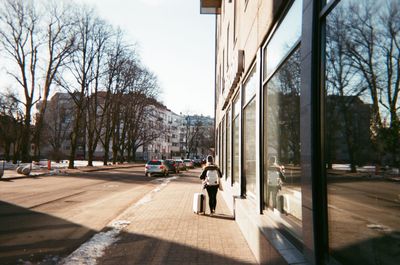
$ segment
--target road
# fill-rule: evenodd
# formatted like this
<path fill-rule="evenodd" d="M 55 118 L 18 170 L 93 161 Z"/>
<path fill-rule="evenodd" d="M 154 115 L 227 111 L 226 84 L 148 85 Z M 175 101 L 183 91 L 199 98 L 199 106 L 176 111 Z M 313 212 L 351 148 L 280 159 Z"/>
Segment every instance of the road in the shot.
<path fill-rule="evenodd" d="M 62 176 L 45 176 L 33 178 L 23 178 L 0 182 L 0 264 L 16 264 L 26 260 L 35 261 L 43 260 L 47 256 L 62 256 L 71 252 L 93 235 L 101 230 L 111 221 L 153 189 L 160 183 L 153 178 L 145 177 L 141 166 L 133 168 L 122 168 L 96 172 L 78 173 Z"/>
<path fill-rule="evenodd" d="M 337 180 L 329 184 L 328 189 L 329 194 L 328 198 L 329 210 L 329 244 L 334 256 L 349 264 L 369 264 L 373 261 L 380 264 L 397 264 L 400 257 L 399 249 L 400 245 L 400 183 L 377 179 L 365 180 L 354 180 Z"/>

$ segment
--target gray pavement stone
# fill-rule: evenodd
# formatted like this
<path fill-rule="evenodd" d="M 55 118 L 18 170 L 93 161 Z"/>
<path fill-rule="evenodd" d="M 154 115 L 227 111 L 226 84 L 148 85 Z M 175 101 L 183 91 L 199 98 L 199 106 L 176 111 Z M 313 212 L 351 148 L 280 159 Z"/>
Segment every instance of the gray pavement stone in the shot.
<path fill-rule="evenodd" d="M 257 264 L 257 262 L 220 194 L 219 194 L 215 216 L 193 214 L 192 209 L 193 193 L 199 192 L 200 182 L 197 178 L 187 173 L 172 181 L 160 191 L 153 196 L 152 200 L 132 210 L 128 210 L 120 219 L 131 221 L 130 225 L 124 228 L 119 240 L 106 250 L 102 258 L 98 259 L 98 265 L 135 264 L 161 264 L 165 265 L 182 264 Z"/>

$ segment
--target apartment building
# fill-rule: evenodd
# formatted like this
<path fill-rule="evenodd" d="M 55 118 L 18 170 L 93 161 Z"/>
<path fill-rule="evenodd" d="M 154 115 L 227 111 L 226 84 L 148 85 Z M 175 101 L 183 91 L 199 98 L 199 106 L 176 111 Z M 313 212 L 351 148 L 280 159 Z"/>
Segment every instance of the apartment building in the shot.
<path fill-rule="evenodd" d="M 399 187 L 400 143 L 398 91 L 392 90 L 399 87 L 398 76 L 400 30 L 398 22 L 400 2 L 389 0 L 371 1 L 341 0 L 273 0 L 200 0 L 200 13 L 215 16 L 215 124 L 216 158 L 223 172 L 224 188 L 223 196 L 260 264 L 397 264 L 400 257 Z"/>
<path fill-rule="evenodd" d="M 162 104 L 154 100 L 145 107 L 142 126 L 137 127 L 141 130 L 136 133 L 141 135 L 137 141 L 140 145 L 135 152 L 135 160 L 146 160 L 158 158 L 187 157 L 188 145 L 186 139 L 189 138 L 198 137 L 195 142 L 198 145 L 193 148 L 191 156 L 199 156 L 203 157 L 211 152 L 204 146 L 203 139 L 213 139 L 213 136 L 208 134 L 213 127 L 213 119 L 210 117 L 195 115 L 180 115 L 175 113 Z M 41 144 L 41 157 L 57 159 L 67 159 L 70 153 L 70 136 L 72 132 L 75 112 L 75 104 L 69 93 L 57 93 L 48 101 L 47 110 L 45 116 L 45 127 L 43 140 Z M 87 159 L 88 142 L 87 137 L 87 128 L 83 124 L 80 138 L 79 136 L 76 157 L 80 159 Z M 101 140 L 99 141 L 94 151 L 94 159 L 98 160 L 102 160 L 104 155 L 104 147 Z M 98 101 L 102 106 L 105 97 L 105 93 L 99 92 Z M 119 130 L 121 137 L 124 130 L 123 120 L 119 125 Z M 101 134 L 103 138 L 105 134 L 106 125 L 101 128 Z M 198 129 L 203 133 L 194 135 L 193 132 Z M 98 114 L 101 115 L 101 107 L 99 107 Z M 109 155 L 111 160 L 112 153 L 110 149 Z M 112 138 L 110 138 L 110 148 L 112 145 Z M 37 107 L 39 108 L 42 103 L 40 102 Z M 187 120 L 190 121 L 187 127 Z M 126 157 L 129 157 L 125 150 Z"/>

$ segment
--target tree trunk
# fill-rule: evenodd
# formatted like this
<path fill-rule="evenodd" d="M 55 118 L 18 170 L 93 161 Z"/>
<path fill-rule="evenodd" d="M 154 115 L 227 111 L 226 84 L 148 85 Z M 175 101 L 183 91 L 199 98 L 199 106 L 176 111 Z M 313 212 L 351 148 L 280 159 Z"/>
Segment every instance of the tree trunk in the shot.
<path fill-rule="evenodd" d="M 76 132 L 72 132 L 71 137 L 71 145 L 69 161 L 69 165 L 68 167 L 69 169 L 73 169 L 74 167 L 74 163 L 76 150 L 77 140 Z"/>
<path fill-rule="evenodd" d="M 8 163 L 10 160 L 10 156 L 11 144 L 10 142 L 6 142 L 4 149 L 5 147 L 5 155 L 4 153 L 5 157 L 5 159 Z"/>
<path fill-rule="evenodd" d="M 31 121 L 30 116 L 31 110 L 31 106 L 27 106 L 31 103 L 27 103 L 25 118 L 22 135 L 20 149 L 22 162 L 31 162 L 30 151 L 30 138 L 31 134 L 30 125 Z"/>

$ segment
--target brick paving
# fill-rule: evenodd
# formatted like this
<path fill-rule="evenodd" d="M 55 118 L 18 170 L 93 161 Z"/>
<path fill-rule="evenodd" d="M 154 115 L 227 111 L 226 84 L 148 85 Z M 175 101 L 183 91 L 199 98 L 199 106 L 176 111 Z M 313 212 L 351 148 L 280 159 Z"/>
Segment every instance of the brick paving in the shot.
<path fill-rule="evenodd" d="M 154 193 L 150 201 L 127 210 L 119 219 L 131 221 L 130 225 L 124 228 L 118 241 L 108 248 L 102 258 L 98 259 L 98 264 L 105 265 L 130 264 L 161 264 L 165 265 L 186 264 L 257 264 L 255 259 L 245 240 L 220 194 L 217 199 L 218 201 L 215 215 L 209 217 L 209 207 L 206 215 L 197 215 L 192 212 L 192 206 L 193 194 L 200 191 L 200 182 L 197 177 L 200 172 L 197 168 L 173 180 L 159 191 Z"/>

